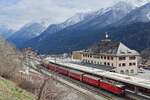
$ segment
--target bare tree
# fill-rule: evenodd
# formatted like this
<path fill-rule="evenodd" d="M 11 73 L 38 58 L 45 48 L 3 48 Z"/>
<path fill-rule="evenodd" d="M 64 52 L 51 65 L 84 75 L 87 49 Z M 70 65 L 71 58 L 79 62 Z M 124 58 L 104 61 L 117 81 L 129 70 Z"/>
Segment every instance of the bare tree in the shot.
<path fill-rule="evenodd" d="M 19 58 L 19 54 L 15 48 L 16 47 L 14 47 L 7 42 L 2 38 L 0 38 L 0 75 L 4 77 L 7 77 L 8 78 L 13 76 L 16 71 L 20 68 L 19 62 L 20 62 Z"/>

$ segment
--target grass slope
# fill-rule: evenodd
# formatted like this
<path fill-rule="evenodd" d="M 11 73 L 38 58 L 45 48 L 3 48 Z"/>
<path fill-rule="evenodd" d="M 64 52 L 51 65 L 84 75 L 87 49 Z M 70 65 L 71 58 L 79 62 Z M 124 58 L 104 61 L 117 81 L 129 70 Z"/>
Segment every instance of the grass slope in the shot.
<path fill-rule="evenodd" d="M 16 86 L 13 82 L 6 80 L 2 78 L 0 78 L 0 100 L 34 100 L 34 96 L 30 93 L 25 91 L 26 90 L 23 90 Z"/>

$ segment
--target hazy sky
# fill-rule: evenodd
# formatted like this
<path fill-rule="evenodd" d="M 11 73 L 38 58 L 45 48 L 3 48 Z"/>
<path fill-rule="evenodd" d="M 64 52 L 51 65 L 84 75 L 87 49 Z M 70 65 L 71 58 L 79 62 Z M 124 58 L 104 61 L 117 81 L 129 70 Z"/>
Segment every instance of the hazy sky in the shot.
<path fill-rule="evenodd" d="M 85 12 L 93 10 L 97 10 L 103 7 L 108 7 L 121 0 L 0 0 L 0 24 L 6 25 L 9 27 L 16 29 L 27 23 L 32 22 L 46 21 L 48 24 L 55 23 L 61 22 L 74 15 L 75 13 L 80 12 Z"/>

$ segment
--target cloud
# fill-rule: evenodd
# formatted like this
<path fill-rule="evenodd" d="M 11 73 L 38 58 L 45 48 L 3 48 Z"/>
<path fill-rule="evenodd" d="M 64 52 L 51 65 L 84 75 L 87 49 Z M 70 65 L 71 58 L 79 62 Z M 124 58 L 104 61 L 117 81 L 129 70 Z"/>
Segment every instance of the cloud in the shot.
<path fill-rule="evenodd" d="M 2 0 L 0 3 L 0 23 L 8 26 L 12 28 L 16 29 L 22 26 L 27 23 L 32 22 L 38 22 L 42 20 L 46 21 L 49 24 L 54 23 L 58 23 L 63 21 L 72 16 L 76 13 L 81 12 L 85 12 L 93 10 L 95 10 L 112 5 L 117 0 L 5 0 L 5 2 Z M 2 3 L 1 3 L 2 1 L 4 2 Z M 12 2 L 9 2 L 10 1 Z"/>

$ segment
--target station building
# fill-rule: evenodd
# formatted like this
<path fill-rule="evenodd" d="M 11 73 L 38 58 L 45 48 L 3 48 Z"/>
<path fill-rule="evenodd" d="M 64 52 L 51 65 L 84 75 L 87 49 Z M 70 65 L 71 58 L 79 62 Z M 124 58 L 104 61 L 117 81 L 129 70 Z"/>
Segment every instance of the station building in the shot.
<path fill-rule="evenodd" d="M 106 38 L 105 39 L 100 41 L 98 44 L 94 45 L 90 48 L 82 51 L 82 52 L 80 51 L 81 56 L 81 60 L 83 63 L 87 63 L 97 65 L 101 65 L 113 67 L 113 71 L 118 73 L 131 75 L 132 74 L 137 74 L 138 72 L 138 60 L 140 56 L 138 52 L 129 48 L 122 43 L 120 42 L 116 42 L 110 40 L 106 34 Z"/>

